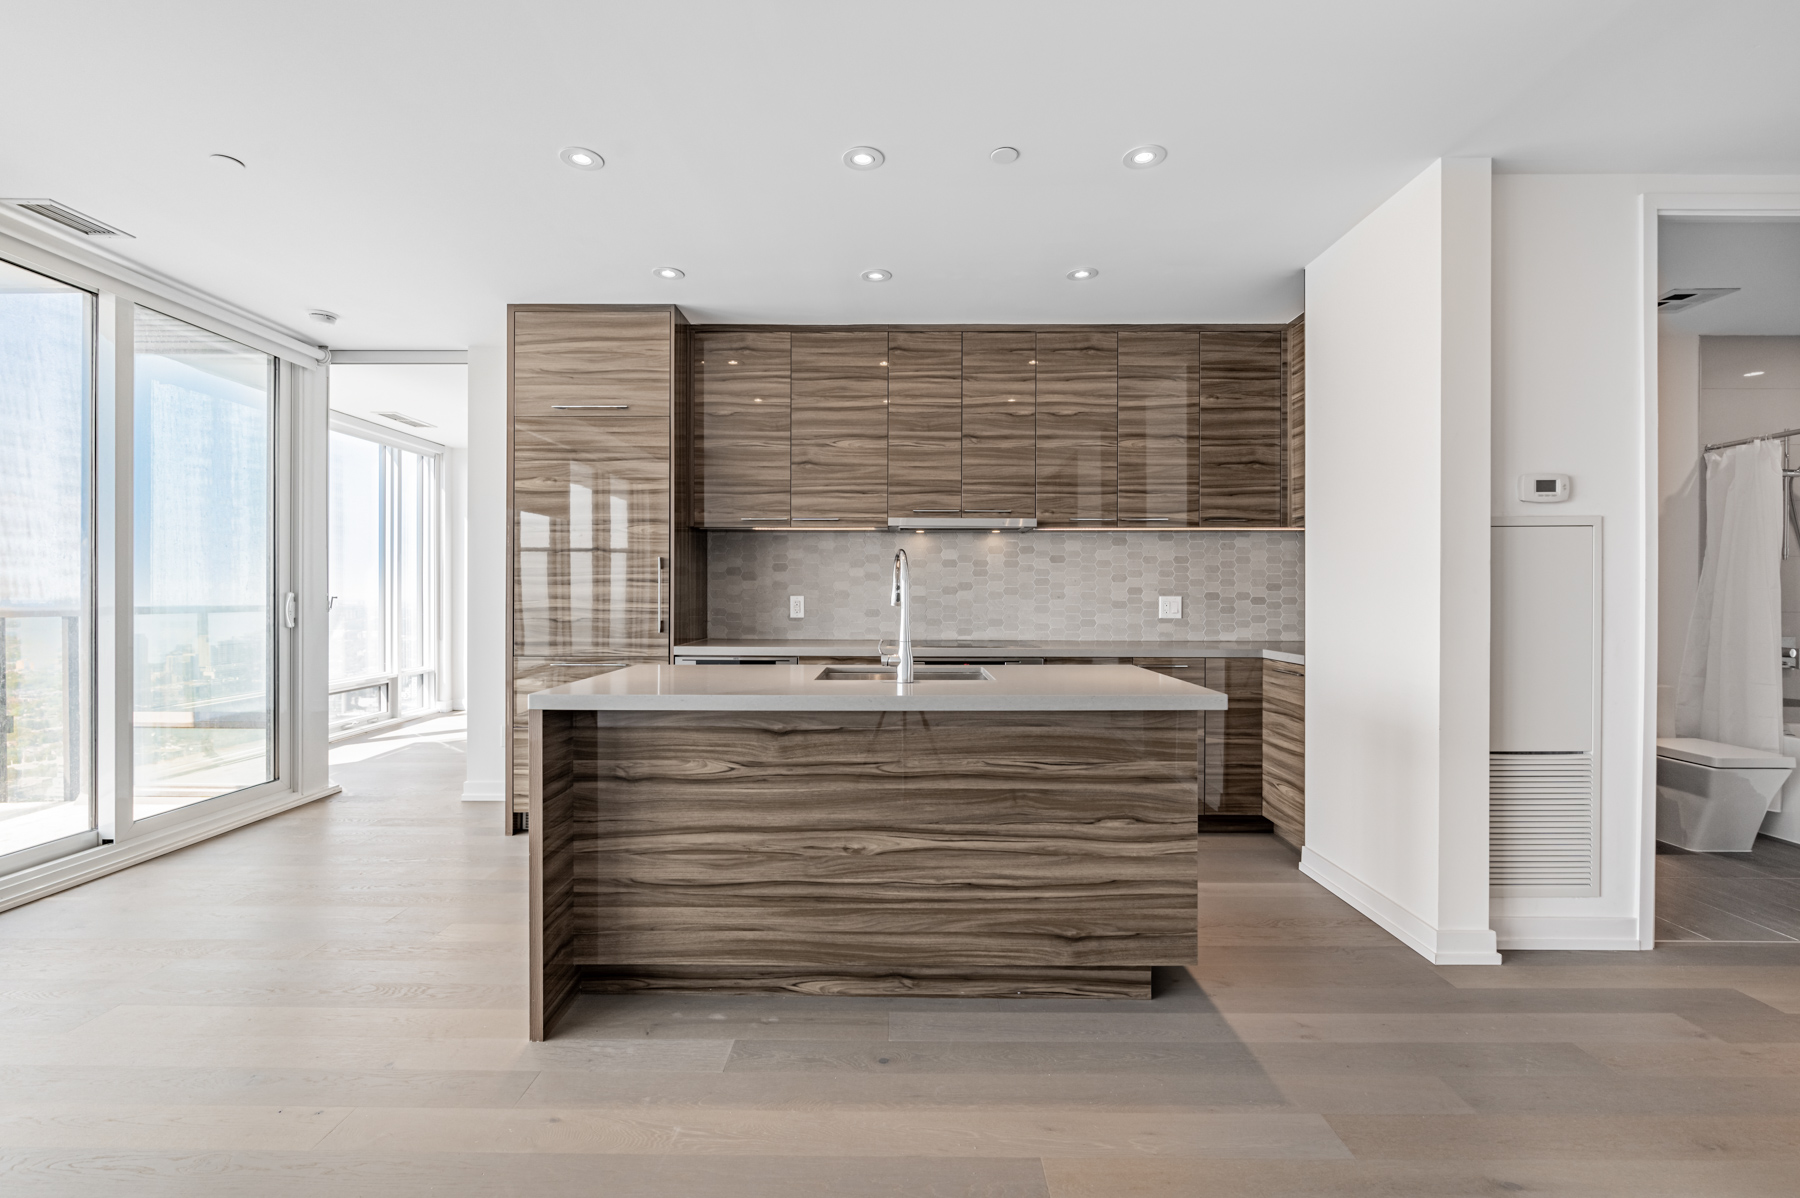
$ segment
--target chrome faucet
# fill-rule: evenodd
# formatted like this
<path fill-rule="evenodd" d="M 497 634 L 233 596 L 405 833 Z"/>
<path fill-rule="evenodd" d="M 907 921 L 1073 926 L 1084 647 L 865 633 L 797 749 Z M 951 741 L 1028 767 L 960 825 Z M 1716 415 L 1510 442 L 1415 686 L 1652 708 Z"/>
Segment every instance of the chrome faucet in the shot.
<path fill-rule="evenodd" d="M 910 578 L 906 552 L 902 549 L 896 552 L 890 605 L 900 607 L 897 653 L 879 655 L 882 665 L 892 665 L 897 668 L 896 681 L 903 683 L 915 682 L 913 653 L 910 631 Z"/>

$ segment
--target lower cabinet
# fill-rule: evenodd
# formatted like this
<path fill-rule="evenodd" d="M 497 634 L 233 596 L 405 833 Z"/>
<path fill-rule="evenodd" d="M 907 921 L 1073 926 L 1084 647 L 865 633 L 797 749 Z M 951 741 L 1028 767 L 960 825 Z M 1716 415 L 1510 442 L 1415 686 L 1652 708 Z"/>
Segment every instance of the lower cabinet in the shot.
<path fill-rule="evenodd" d="M 1262 812 L 1274 826 L 1276 834 L 1298 849 L 1304 844 L 1305 820 L 1304 750 L 1305 698 L 1305 666 L 1275 661 L 1264 661 L 1262 716 Z"/>
<path fill-rule="evenodd" d="M 1229 702 L 1227 710 L 1201 712 L 1200 761 L 1200 828 L 1204 831 L 1210 826 L 1221 831 L 1263 827 L 1263 660 L 1259 658 L 1221 658 L 1174 660 L 1162 658 L 1137 658 L 1134 665 L 1225 693 Z"/>
<path fill-rule="evenodd" d="M 634 662 L 620 659 L 586 662 L 536 657 L 514 657 L 513 662 L 513 683 L 509 733 L 511 740 L 511 776 L 508 781 L 514 814 L 527 813 L 529 797 L 529 746 L 528 699 L 531 694 L 616 670 Z"/>

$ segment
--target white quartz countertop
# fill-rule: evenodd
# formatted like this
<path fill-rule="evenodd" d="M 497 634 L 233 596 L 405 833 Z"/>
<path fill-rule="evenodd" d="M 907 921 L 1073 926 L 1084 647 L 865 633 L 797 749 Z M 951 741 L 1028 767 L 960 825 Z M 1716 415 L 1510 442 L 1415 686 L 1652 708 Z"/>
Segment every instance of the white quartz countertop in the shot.
<path fill-rule="evenodd" d="M 529 695 L 529 708 L 542 710 L 645 711 L 1038 711 L 1223 710 L 1228 705 L 1225 694 L 1129 665 L 1108 664 L 985 666 L 991 681 L 928 680 L 905 685 L 882 680 L 820 680 L 824 665 L 689 665 L 639 664 Z"/>
<path fill-rule="evenodd" d="M 1005 657 L 1191 659 L 1218 658 L 1259 658 L 1304 665 L 1304 643 L 1299 641 L 1040 641 L 995 639 L 923 639 L 913 642 L 916 660 Z M 675 656 L 758 657 L 783 656 L 812 657 L 875 657 L 877 643 L 872 639 L 791 638 L 742 639 L 712 638 L 676 644 Z"/>

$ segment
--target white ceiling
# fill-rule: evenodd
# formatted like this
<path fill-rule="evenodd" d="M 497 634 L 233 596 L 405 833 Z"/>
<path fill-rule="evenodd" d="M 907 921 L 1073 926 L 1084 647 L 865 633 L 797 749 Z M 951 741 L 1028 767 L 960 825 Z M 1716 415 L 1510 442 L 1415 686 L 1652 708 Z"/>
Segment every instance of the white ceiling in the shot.
<path fill-rule="evenodd" d="M 1502 170 L 1800 172 L 1800 5 L 1790 0 L 1491 0 L 1235 1 L 844 4 L 839 0 L 631 5 L 584 0 L 261 3 L 9 5 L 0 89 L 0 196 L 53 197 L 136 234 L 120 252 L 334 348 L 452 348 L 495 341 L 505 302 L 677 302 L 700 321 L 1283 321 L 1300 308 L 1300 267 L 1435 157 L 1491 154 Z M 1120 155 L 1143 141 L 1167 146 L 1168 162 L 1150 171 L 1123 170 Z M 866 142 L 887 152 L 883 169 L 854 173 L 839 163 L 844 148 Z M 569 143 L 599 150 L 605 170 L 576 172 L 555 157 Z M 1023 151 L 1011 167 L 987 161 L 998 144 Z M 305 318 L 319 306 L 343 314 L 330 330 Z M 688 271 L 673 284 L 648 273 L 666 263 Z M 860 282 L 869 267 L 893 269 L 891 283 Z M 1083 264 L 1102 274 L 1080 285 L 1063 276 Z M 213 152 L 238 155 L 249 169 L 214 164 Z"/>
<path fill-rule="evenodd" d="M 467 448 L 467 366 L 444 364 L 332 364 L 329 376 L 329 401 L 331 409 L 351 414 L 385 427 L 454 448 Z M 389 410 L 427 422 L 434 427 L 419 429 L 376 414 Z"/>
<path fill-rule="evenodd" d="M 1660 292 L 1676 287 L 1738 287 L 1739 291 L 1660 318 L 1666 327 L 1700 335 L 1800 335 L 1800 221 L 1665 219 L 1660 223 L 1658 245 Z"/>

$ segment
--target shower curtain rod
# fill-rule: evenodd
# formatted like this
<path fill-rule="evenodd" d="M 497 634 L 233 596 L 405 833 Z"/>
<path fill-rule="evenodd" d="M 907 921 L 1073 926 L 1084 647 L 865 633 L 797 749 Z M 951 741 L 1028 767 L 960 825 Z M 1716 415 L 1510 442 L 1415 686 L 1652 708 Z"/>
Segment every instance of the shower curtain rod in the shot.
<path fill-rule="evenodd" d="M 1796 428 L 1773 433 L 1749 437 L 1705 446 L 1703 452 L 1708 452 L 1764 440 L 1783 440 L 1794 437 L 1800 436 L 1800 428 Z"/>

